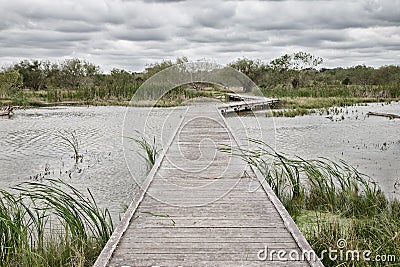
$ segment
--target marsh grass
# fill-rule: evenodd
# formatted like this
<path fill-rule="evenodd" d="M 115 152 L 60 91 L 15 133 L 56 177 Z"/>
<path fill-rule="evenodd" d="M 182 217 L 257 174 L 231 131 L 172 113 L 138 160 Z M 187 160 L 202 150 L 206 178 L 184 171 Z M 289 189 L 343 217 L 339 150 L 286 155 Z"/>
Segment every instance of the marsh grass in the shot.
<path fill-rule="evenodd" d="M 318 255 L 324 250 L 337 248 L 337 240 L 345 238 L 348 244 L 346 249 L 353 250 L 371 250 L 371 257 L 383 254 L 393 255 L 398 261 L 391 265 L 395 267 L 400 259 L 400 203 L 396 200 L 389 201 L 384 195 L 375 182 L 344 161 L 335 162 L 325 158 L 307 160 L 300 157 L 289 157 L 276 151 L 262 141 L 251 139 L 252 148 L 223 148 L 239 156 L 249 164 L 258 169 L 299 226 L 304 235 Z M 382 266 L 382 263 L 361 261 L 332 260 L 325 256 L 323 263 L 327 266 Z"/>
<path fill-rule="evenodd" d="M 293 109 L 274 110 L 273 111 L 272 109 L 270 113 L 267 113 L 267 117 L 292 117 L 308 115 L 316 112 L 315 110 L 302 108 L 295 108 Z"/>
<path fill-rule="evenodd" d="M 110 236 L 113 230 L 113 224 L 108 209 L 103 210 L 98 207 L 90 191 L 85 195 L 73 187 L 60 180 L 47 179 L 43 183 L 35 182 L 26 182 L 13 188 L 13 194 L 4 190 L 0 190 L 0 260 L 3 266 L 91 266 Z"/>
<path fill-rule="evenodd" d="M 75 131 L 59 131 L 57 135 L 62 141 L 62 144 L 69 148 L 74 152 L 73 157 L 75 161 L 75 163 L 78 163 L 80 159 L 84 158 L 83 157 L 80 153 L 79 148 L 79 141 L 78 139 Z"/>
<path fill-rule="evenodd" d="M 256 167 L 263 175 L 275 193 L 281 200 L 292 216 L 296 216 L 303 209 L 317 210 L 335 213 L 339 213 L 344 216 L 367 216 L 379 213 L 380 209 L 387 206 L 387 201 L 383 194 L 377 185 L 366 176 L 353 167 L 343 161 L 335 162 L 325 158 L 321 158 L 309 160 L 298 157 L 290 158 L 276 151 L 264 142 L 258 140 L 250 139 L 250 142 L 255 145 L 255 149 L 251 149 L 233 148 L 234 152 L 248 163 Z"/>
<path fill-rule="evenodd" d="M 382 262 L 366 261 L 361 260 L 355 261 L 347 259 L 337 260 L 331 260 L 326 257 L 322 260 L 325 266 L 397 266 L 400 259 L 400 244 L 399 235 L 400 225 L 399 218 L 400 214 L 392 208 L 396 205 L 396 201 L 389 204 L 390 208 L 376 215 L 361 219 L 357 218 L 345 218 L 331 214 L 327 215 L 323 220 L 321 214 L 316 212 L 314 216 L 306 215 L 309 211 L 300 217 L 298 221 L 299 227 L 317 254 L 320 255 L 323 250 L 332 249 L 341 250 L 337 246 L 338 239 L 345 239 L 347 244 L 343 251 L 353 250 L 362 251 L 371 251 L 370 259 L 375 259 L 377 255 L 386 257 L 386 261 Z M 305 223 L 305 217 L 308 217 L 309 222 Z"/>
<path fill-rule="evenodd" d="M 141 137 L 134 137 L 136 138 L 130 137 L 126 137 L 129 139 L 134 141 L 144 153 L 145 154 L 138 152 L 139 154 L 146 162 L 149 170 L 154 166 L 155 162 L 160 151 L 158 148 L 156 141 L 156 137 L 154 136 L 152 140 L 150 141 L 146 139 L 147 138 L 143 136 Z"/>

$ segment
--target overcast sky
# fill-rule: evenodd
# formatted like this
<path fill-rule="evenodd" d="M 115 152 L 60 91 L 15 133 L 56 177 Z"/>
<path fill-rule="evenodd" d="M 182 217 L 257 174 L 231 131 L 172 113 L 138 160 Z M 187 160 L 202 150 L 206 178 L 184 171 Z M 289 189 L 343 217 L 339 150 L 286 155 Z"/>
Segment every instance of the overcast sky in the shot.
<path fill-rule="evenodd" d="M 141 71 L 148 63 L 185 56 L 192 60 L 207 58 L 223 65 L 240 57 L 257 58 L 267 62 L 286 53 L 304 51 L 323 58 L 325 67 L 348 66 L 363 64 L 376 67 L 391 64 L 400 65 L 400 0 L 288 1 L 207 1 L 178 1 L 90 0 L 0 0 L 0 66 L 15 63 L 22 59 L 48 59 L 52 61 L 62 60 L 66 58 L 81 58 L 101 66 L 102 70 L 107 71 L 113 68 L 122 68 L 133 71 Z"/>

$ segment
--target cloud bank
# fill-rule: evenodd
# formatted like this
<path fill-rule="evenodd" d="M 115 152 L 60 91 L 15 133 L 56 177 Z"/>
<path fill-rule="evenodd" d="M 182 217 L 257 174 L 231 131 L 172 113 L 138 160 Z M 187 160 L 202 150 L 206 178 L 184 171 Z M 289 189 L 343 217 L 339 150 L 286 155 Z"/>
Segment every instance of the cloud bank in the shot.
<path fill-rule="evenodd" d="M 0 65 L 4 66 L 15 63 L 22 59 L 38 59 L 61 60 L 67 58 L 81 58 L 99 65 L 106 71 L 115 68 L 122 68 L 133 71 L 141 71 L 148 64 L 165 59 L 174 59 L 183 55 L 193 60 L 206 58 L 223 64 L 229 63 L 239 57 L 258 58 L 267 62 L 286 53 L 305 51 L 324 58 L 326 67 L 349 66 L 364 64 L 376 67 L 389 64 L 399 65 L 400 59 L 400 0 L 384 0 L 332 1 L 328 0 L 278 1 L 178 1 L 159 0 L 145 1 L 121 0 L 67 0 L 53 1 L 49 0 L 15 1 L 0 0 Z"/>

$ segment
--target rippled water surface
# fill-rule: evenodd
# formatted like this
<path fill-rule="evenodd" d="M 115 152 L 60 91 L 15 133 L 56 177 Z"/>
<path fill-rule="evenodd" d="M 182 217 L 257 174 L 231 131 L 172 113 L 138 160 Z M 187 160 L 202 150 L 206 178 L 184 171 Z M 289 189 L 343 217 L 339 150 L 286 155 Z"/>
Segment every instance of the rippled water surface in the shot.
<path fill-rule="evenodd" d="M 161 127 L 165 139 L 173 130 L 174 118 L 167 120 L 171 125 L 163 124 L 171 113 L 171 109 L 130 108 L 128 119 L 134 122 L 134 127 L 125 127 L 123 132 L 123 124 L 126 111 L 125 107 L 58 107 L 56 108 L 47 108 L 20 110 L 10 119 L 0 118 L 0 188 L 7 188 L 26 181 L 44 176 L 46 167 L 50 170 L 50 175 L 46 175 L 46 178 L 60 178 L 82 190 L 89 188 L 100 206 L 109 208 L 114 218 L 118 218 L 118 216 L 130 202 L 136 190 L 135 179 L 140 179 L 146 176 L 147 167 L 144 161 L 139 155 L 142 151 L 138 150 L 136 143 L 125 139 L 125 154 L 122 140 L 127 137 L 139 138 L 144 131 L 149 139 L 156 136 L 161 144 Z M 71 148 L 65 146 L 59 136 L 63 131 L 75 132 L 80 144 L 80 153 L 84 156 L 82 161 L 75 165 Z M 127 168 L 126 160 L 135 162 L 130 169 Z"/>
<path fill-rule="evenodd" d="M 124 129 L 124 120 L 127 108 L 122 107 L 59 107 L 35 109 L 18 110 L 13 118 L 9 119 L 0 118 L 0 188 L 7 188 L 44 174 L 46 167 L 51 171 L 46 177 L 61 178 L 80 189 L 90 188 L 100 207 L 108 207 L 116 220 L 131 200 L 136 191 L 135 179 L 141 179 L 146 176 L 147 167 L 144 161 L 139 155 L 137 145 L 122 138 L 131 137 L 139 137 L 143 131 L 148 138 L 156 137 L 161 147 L 170 139 L 186 108 L 166 109 L 130 108 Z M 261 138 L 280 151 L 293 155 L 298 155 L 306 158 L 327 157 L 331 159 L 344 159 L 375 179 L 389 196 L 399 192 L 394 185 L 396 181 L 400 182 L 400 119 L 391 120 L 381 117 L 366 117 L 368 111 L 384 112 L 400 114 L 400 103 L 393 103 L 389 105 L 373 104 L 362 106 L 344 108 L 330 119 L 321 114 L 292 118 L 267 118 L 264 111 L 257 112 L 255 116 L 229 116 L 225 119 L 239 140 L 248 137 Z M 59 131 L 74 131 L 80 143 L 80 150 L 84 157 L 82 161 L 75 165 L 71 149 L 63 145 L 59 136 Z M 126 160 L 132 163 L 127 167 Z"/>

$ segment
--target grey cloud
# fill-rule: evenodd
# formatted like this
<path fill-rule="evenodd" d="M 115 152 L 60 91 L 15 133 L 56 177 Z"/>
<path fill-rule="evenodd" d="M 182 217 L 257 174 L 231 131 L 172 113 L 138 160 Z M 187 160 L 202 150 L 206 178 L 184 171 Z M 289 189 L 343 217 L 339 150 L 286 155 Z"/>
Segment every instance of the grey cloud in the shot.
<path fill-rule="evenodd" d="M 184 2 L 187 0 L 141 0 L 146 3 L 147 2 L 163 3 L 169 3 Z"/>
<path fill-rule="evenodd" d="M 0 66 L 26 57 L 56 59 L 70 57 L 81 57 L 101 65 L 106 70 L 116 67 L 132 70 L 142 70 L 146 64 L 164 59 L 172 59 L 182 56 L 187 56 L 192 59 L 205 58 L 215 59 L 221 63 L 227 63 L 241 56 L 260 58 L 268 61 L 282 54 L 302 50 L 324 57 L 326 66 L 334 64 L 347 66 L 355 62 L 367 61 L 371 64 L 398 64 L 400 41 L 400 15 L 400 1 L 386 0 L 331 1 L 327 0 L 294 1 L 290 0 L 260 1 L 219 1 L 205 0 L 201 1 L 123 0 L 89 0 L 85 1 L 71 0 L 33 2 L 25 0 L 16 0 L 10 1 L 0 0 Z"/>
<path fill-rule="evenodd" d="M 165 31 L 161 29 L 150 29 L 146 30 L 142 29 L 128 29 L 124 28 L 126 29 L 115 29 L 110 31 L 110 35 L 114 39 L 118 40 L 133 41 L 165 41 L 169 38 L 168 37 Z"/>
<path fill-rule="evenodd" d="M 193 23 L 198 26 L 203 27 L 216 28 L 220 28 L 230 26 L 231 20 L 234 16 L 236 11 L 235 10 L 235 6 L 231 4 L 226 4 L 223 6 L 218 5 L 218 3 L 211 6 L 206 7 L 200 6 L 197 12 L 193 12 Z"/>
<path fill-rule="evenodd" d="M 242 43 L 257 42 L 262 41 L 267 38 L 261 33 L 246 31 L 233 31 L 231 27 L 223 30 L 211 29 L 196 29 L 191 32 L 190 36 L 186 37 L 187 41 L 198 43 L 228 43 L 232 45 L 236 43 Z"/>
<path fill-rule="evenodd" d="M 54 28 L 55 31 L 67 33 L 83 33 L 98 32 L 102 30 L 102 27 L 98 25 L 94 25 L 86 23 L 87 22 L 78 21 L 74 21 L 66 24 L 62 23 L 62 25 L 56 26 Z"/>

